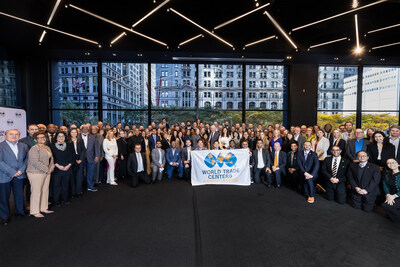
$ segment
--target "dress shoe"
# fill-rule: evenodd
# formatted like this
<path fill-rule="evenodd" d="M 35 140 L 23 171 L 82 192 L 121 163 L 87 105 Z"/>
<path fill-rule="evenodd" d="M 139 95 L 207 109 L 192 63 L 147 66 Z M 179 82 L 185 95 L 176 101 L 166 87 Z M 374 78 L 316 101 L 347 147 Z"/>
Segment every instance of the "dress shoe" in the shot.
<path fill-rule="evenodd" d="M 18 217 L 25 217 L 26 216 L 25 212 L 24 214 L 17 214 L 13 215 L 17 218 Z"/>
<path fill-rule="evenodd" d="M 8 226 L 9 220 L 8 219 L 0 219 L 0 225 L 6 226 L 7 224 Z"/>
<path fill-rule="evenodd" d="M 95 188 L 91 189 L 91 188 L 86 189 L 91 192 L 96 192 L 99 191 Z"/>

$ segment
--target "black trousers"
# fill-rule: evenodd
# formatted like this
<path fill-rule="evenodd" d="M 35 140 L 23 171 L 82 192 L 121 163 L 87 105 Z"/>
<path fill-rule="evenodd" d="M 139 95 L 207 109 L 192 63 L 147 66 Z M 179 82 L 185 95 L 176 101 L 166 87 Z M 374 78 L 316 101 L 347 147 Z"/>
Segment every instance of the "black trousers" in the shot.
<path fill-rule="evenodd" d="M 394 201 L 396 202 L 391 206 L 385 203 L 382 204 L 382 207 L 385 211 L 390 220 L 394 221 L 392 222 L 400 223 L 400 202 L 398 198 Z"/>
<path fill-rule="evenodd" d="M 337 202 L 341 204 L 344 204 L 346 201 L 346 185 L 347 184 L 343 183 L 334 184 L 329 181 L 330 182 L 326 182 L 326 196 L 327 200 L 331 201 L 336 199 Z"/>
<path fill-rule="evenodd" d="M 71 190 L 70 190 L 72 195 L 77 195 L 82 193 L 83 180 L 84 176 L 84 166 L 82 162 L 81 164 L 77 164 L 73 166 L 72 174 L 70 178 L 70 186 Z"/>
<path fill-rule="evenodd" d="M 254 172 L 253 178 L 255 183 L 257 184 L 261 182 L 264 183 L 266 179 L 269 185 L 270 184 L 272 183 L 271 175 L 270 173 L 266 173 L 266 167 L 262 168 L 257 168 L 256 166 L 252 168 L 254 169 Z"/>
<path fill-rule="evenodd" d="M 136 187 L 139 185 L 139 181 L 140 179 L 143 183 L 148 184 L 150 183 L 150 178 L 146 172 L 144 171 L 136 173 L 135 172 L 132 176 L 131 181 L 131 186 L 135 188 Z"/>
<path fill-rule="evenodd" d="M 127 162 L 128 156 L 126 155 L 122 155 L 124 156 L 124 160 L 122 160 L 119 158 L 117 162 L 118 166 L 118 177 L 121 178 L 126 178 L 127 176 Z"/>
<path fill-rule="evenodd" d="M 376 198 L 376 195 L 374 194 L 369 193 L 366 195 L 361 195 L 354 191 L 353 189 L 352 194 L 352 203 L 353 207 L 357 209 L 361 209 L 367 212 L 371 212 L 373 209 Z"/>
<path fill-rule="evenodd" d="M 53 200 L 55 204 L 59 204 L 60 202 L 60 196 L 62 201 L 68 201 L 69 199 L 69 193 L 70 177 L 71 175 L 67 174 L 69 175 L 54 175 L 53 178 Z"/>
<path fill-rule="evenodd" d="M 288 171 L 286 177 L 285 181 L 287 186 L 294 189 L 298 189 L 300 188 L 299 184 L 300 186 L 299 175 L 300 177 L 299 171 L 294 171 L 293 174 Z"/>

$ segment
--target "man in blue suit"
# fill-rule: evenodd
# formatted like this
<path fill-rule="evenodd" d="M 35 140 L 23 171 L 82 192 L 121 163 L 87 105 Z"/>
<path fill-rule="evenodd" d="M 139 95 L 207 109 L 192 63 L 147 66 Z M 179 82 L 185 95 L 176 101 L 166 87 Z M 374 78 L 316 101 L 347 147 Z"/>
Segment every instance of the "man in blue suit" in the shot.
<path fill-rule="evenodd" d="M 81 133 L 82 131 L 81 137 L 83 141 L 82 143 L 84 146 L 82 153 L 84 154 L 83 158 L 85 158 L 84 167 L 86 166 L 87 184 L 87 190 L 92 192 L 96 192 L 97 190 L 94 186 L 94 174 L 95 166 L 99 159 L 100 155 L 100 150 L 98 145 L 96 141 L 96 137 L 90 134 L 89 133 L 89 127 L 86 125 L 82 125 L 81 128 Z M 78 195 L 81 192 L 77 192 Z"/>
<path fill-rule="evenodd" d="M 152 130 L 152 134 L 148 137 L 149 148 L 151 152 L 156 146 L 156 142 L 160 140 L 160 138 L 157 134 L 157 131 L 154 127 Z"/>
<path fill-rule="evenodd" d="M 181 179 L 183 175 L 183 167 L 181 161 L 181 150 L 177 148 L 176 147 L 176 143 L 177 142 L 173 141 L 171 143 L 171 147 L 166 150 L 166 170 L 168 179 L 171 179 L 174 171 L 176 169 L 178 169 L 178 175 L 179 179 Z"/>
<path fill-rule="evenodd" d="M 27 177 L 25 172 L 28 164 L 28 153 L 29 149 L 27 145 L 21 142 L 18 142 L 20 136 L 20 132 L 15 129 L 10 129 L 5 132 L 5 141 L 0 143 L 0 224 L 4 225 L 8 224 L 10 215 L 9 202 L 11 191 L 11 187 L 13 192 L 15 205 L 15 216 L 25 216 L 23 189 L 24 181 Z"/>
<path fill-rule="evenodd" d="M 271 168 L 273 174 L 274 172 L 276 183 L 276 188 L 280 188 L 281 186 L 281 179 L 282 175 L 286 175 L 286 171 L 287 157 L 286 153 L 283 151 L 281 151 L 281 147 L 280 143 L 276 142 L 275 144 L 274 142 L 274 151 L 271 155 L 271 163 L 272 167 Z M 271 184 L 271 179 L 269 182 L 270 186 Z"/>
<path fill-rule="evenodd" d="M 304 191 L 308 199 L 307 198 L 308 203 L 314 203 L 314 191 L 315 193 L 314 185 L 314 181 L 318 175 L 319 165 L 319 161 L 318 156 L 315 152 L 311 151 L 312 144 L 308 141 L 306 141 L 303 146 L 303 150 L 298 152 L 298 156 L 297 158 L 300 171 L 300 181 L 304 187 Z"/>

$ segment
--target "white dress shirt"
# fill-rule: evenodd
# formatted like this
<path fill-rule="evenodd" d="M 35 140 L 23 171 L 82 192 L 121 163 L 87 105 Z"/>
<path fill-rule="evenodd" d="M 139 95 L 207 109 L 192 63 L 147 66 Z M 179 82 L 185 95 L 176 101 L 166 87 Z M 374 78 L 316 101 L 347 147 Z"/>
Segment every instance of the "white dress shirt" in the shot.
<path fill-rule="evenodd" d="M 262 153 L 262 149 L 258 149 L 258 162 L 257 167 L 258 169 L 262 169 L 265 165 L 263 159 Z"/>
<path fill-rule="evenodd" d="M 19 153 L 18 146 L 18 142 L 15 143 L 15 145 L 11 143 L 6 140 L 6 142 L 9 146 L 15 155 L 15 156 L 18 160 L 18 151 Z"/>
<path fill-rule="evenodd" d="M 335 160 L 336 158 L 337 164 L 337 169 L 336 170 L 338 171 L 340 160 L 341 162 L 341 156 L 337 156 L 339 157 L 332 157 L 332 163 L 331 168 L 333 171 L 333 168 Z"/>
<path fill-rule="evenodd" d="M 157 148 L 159 155 L 159 164 L 161 165 L 163 161 L 162 160 L 162 156 L 161 149 L 159 148 Z"/>
<path fill-rule="evenodd" d="M 86 134 L 82 134 L 82 140 L 84 141 L 84 145 L 86 149 L 87 148 L 88 136 L 88 134 L 84 135 Z"/>
<path fill-rule="evenodd" d="M 142 158 L 141 153 L 139 153 L 135 152 L 138 165 L 137 172 L 141 172 L 144 171 L 143 161 Z"/>
<path fill-rule="evenodd" d="M 397 155 L 398 148 L 399 146 L 399 142 L 400 138 L 393 139 L 392 137 L 389 137 L 389 142 L 395 146 L 395 155 Z"/>
<path fill-rule="evenodd" d="M 191 158 L 191 147 L 187 147 L 188 159 L 189 162 Z"/>

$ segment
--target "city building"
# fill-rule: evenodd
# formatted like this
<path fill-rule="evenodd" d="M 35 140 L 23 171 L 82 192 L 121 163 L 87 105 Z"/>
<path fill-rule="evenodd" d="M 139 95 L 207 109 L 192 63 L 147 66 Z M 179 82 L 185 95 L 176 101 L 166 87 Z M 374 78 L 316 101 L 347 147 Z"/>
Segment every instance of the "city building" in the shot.
<path fill-rule="evenodd" d="M 1 60 L 0 63 L 0 106 L 17 106 L 18 104 L 18 99 L 16 87 L 15 66 L 14 62 L 13 61 L 9 61 Z"/>

